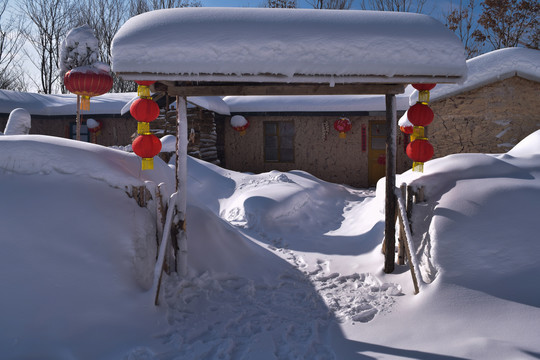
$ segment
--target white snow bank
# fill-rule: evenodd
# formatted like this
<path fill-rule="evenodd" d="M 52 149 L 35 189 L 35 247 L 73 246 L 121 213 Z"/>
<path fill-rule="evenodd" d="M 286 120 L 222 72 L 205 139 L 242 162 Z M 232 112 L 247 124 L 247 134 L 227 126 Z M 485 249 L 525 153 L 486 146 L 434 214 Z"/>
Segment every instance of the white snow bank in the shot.
<path fill-rule="evenodd" d="M 184 8 L 152 11 L 131 18 L 122 26 L 113 39 L 112 50 L 112 69 L 126 79 L 158 80 L 163 79 L 208 80 L 237 78 L 244 81 L 271 79 L 278 82 L 357 82 L 361 80 L 373 82 L 395 82 L 397 78 L 411 76 L 407 82 L 434 77 L 451 82 L 461 81 L 466 75 L 464 49 L 458 38 L 441 23 L 429 16 L 409 13 L 339 10 L 236 8 Z"/>
<path fill-rule="evenodd" d="M 73 175 L 101 180 L 114 187 L 139 186 L 144 185 L 144 181 L 151 181 L 157 184 L 164 182 L 174 185 L 174 177 L 167 164 L 157 157 L 154 158 L 154 171 L 140 171 L 140 158 L 134 154 L 89 143 L 55 137 L 39 135 L 15 135 L 0 137 L 0 151 L 3 155 L 0 159 L 0 171 L 9 173 L 31 175 L 56 173 Z"/>
<path fill-rule="evenodd" d="M 377 95 L 350 95 L 318 96 L 308 96 L 298 95 L 296 96 L 228 96 L 223 99 L 233 113 L 262 112 L 344 112 L 367 111 L 386 111 L 385 96 Z M 396 102 L 397 110 L 407 110 L 409 106 L 409 97 L 414 89 L 412 86 L 408 86 L 403 94 L 396 95 Z"/>
<path fill-rule="evenodd" d="M 490 83 L 503 80 L 514 76 L 518 76 L 533 81 L 540 82 L 540 51 L 538 50 L 523 48 L 506 48 L 493 51 L 468 60 L 466 63 L 468 70 L 467 80 L 461 84 L 438 84 L 434 89 L 430 91 L 430 100 L 432 101 L 475 89 Z M 414 104 L 418 98 L 418 90 L 411 94 L 410 105 Z"/>
<path fill-rule="evenodd" d="M 24 108 L 32 115 L 58 116 L 69 115 L 75 115 L 77 107 L 77 96 L 74 94 L 55 94 L 57 95 L 32 93 L 18 92 L 7 90 L 0 90 L 0 113 L 9 113 L 16 108 Z M 135 93 L 108 93 L 95 97 L 91 97 L 91 109 L 83 114 L 119 114 L 124 105 L 136 95 Z"/>
<path fill-rule="evenodd" d="M 16 108 L 10 113 L 4 132 L 5 135 L 26 135 L 29 133 L 31 126 L 31 116 L 27 110 L 22 108 Z"/>

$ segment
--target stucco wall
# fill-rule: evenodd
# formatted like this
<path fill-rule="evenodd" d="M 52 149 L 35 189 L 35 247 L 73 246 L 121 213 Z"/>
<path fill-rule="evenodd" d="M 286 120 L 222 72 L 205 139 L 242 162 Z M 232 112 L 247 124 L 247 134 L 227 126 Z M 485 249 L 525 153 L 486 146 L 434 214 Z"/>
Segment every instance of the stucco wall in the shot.
<path fill-rule="evenodd" d="M 434 145 L 435 151 L 434 157 L 442 157 L 450 154 L 474 152 L 487 153 L 502 153 L 507 151 L 528 135 L 540 128 L 540 83 L 517 77 L 513 77 L 483 87 L 444 99 L 431 102 L 430 105 L 435 114 L 435 119 L 427 128 L 429 141 Z"/>
<path fill-rule="evenodd" d="M 224 127 L 224 143 L 226 167 L 235 171 L 259 173 L 274 170 L 284 171 L 297 170 L 303 170 L 323 180 L 362 188 L 368 186 L 368 148 L 366 143 L 366 150 L 362 152 L 362 124 L 369 130 L 368 121 L 373 120 L 385 120 L 385 116 L 346 116 L 352 121 L 352 130 L 347 133 L 346 139 L 340 139 L 337 132 L 333 127 L 333 123 L 340 116 L 306 116 L 295 115 L 291 116 L 245 116 L 250 122 L 246 135 L 242 136 L 228 125 L 228 118 Z M 294 163 L 264 162 L 263 121 L 294 121 L 295 127 L 295 134 L 294 145 L 295 159 Z M 398 146 L 399 157 L 402 163 L 404 157 L 401 134 Z M 325 122 L 328 126 L 329 131 L 326 139 L 322 136 Z"/>

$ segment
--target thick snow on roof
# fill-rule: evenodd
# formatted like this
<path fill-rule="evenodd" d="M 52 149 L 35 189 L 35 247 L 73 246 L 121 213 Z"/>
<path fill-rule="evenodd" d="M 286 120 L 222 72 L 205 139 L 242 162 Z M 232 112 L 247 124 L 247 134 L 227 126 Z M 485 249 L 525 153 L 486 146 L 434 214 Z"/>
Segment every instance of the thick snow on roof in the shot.
<path fill-rule="evenodd" d="M 231 113 L 276 112 L 346 112 L 369 111 L 386 111 L 385 95 L 340 95 L 318 96 L 301 96 L 228 96 L 222 99 L 228 105 Z M 414 89 L 412 86 L 408 86 L 403 94 L 396 95 L 397 110 L 407 110 L 409 106 L 409 97 Z"/>
<path fill-rule="evenodd" d="M 188 107 L 198 106 L 204 109 L 212 111 L 218 114 L 225 115 L 230 115 L 229 106 L 225 103 L 221 97 L 217 96 L 195 96 L 193 97 L 187 97 Z M 121 110 L 122 115 L 129 112 L 131 105 L 135 100 L 139 98 L 137 95 L 128 101 Z M 176 107 L 176 102 L 171 104 L 171 107 Z"/>
<path fill-rule="evenodd" d="M 344 10 L 238 8 L 181 8 L 152 11 L 130 18 L 116 34 L 112 46 L 112 69 L 126 79 L 140 80 L 258 81 L 339 83 L 362 82 L 428 82 L 436 77 L 438 82 L 461 82 L 466 75 L 464 48 L 458 38 L 440 22 L 426 15 L 408 13 Z"/>
<path fill-rule="evenodd" d="M 443 98 L 484 86 L 484 85 L 516 76 L 535 81 L 540 82 L 540 51 L 532 49 L 520 48 L 506 48 L 490 52 L 471 59 L 466 62 L 468 69 L 468 76 L 466 81 L 461 84 L 441 84 L 436 86 L 430 93 L 430 100 L 434 100 Z M 418 93 L 416 90 L 411 96 L 410 103 L 412 104 L 416 102 L 418 97 Z"/>
<path fill-rule="evenodd" d="M 77 96 L 73 94 L 60 94 L 54 95 L 48 94 L 28 93 L 5 90 L 0 90 L 0 113 L 8 113 L 17 108 L 23 108 L 33 115 L 56 116 L 72 115 L 76 113 Z M 84 112 L 86 114 L 119 114 L 123 106 L 137 94 L 134 93 L 108 93 L 100 96 L 92 97 L 90 103 L 90 110 Z"/>

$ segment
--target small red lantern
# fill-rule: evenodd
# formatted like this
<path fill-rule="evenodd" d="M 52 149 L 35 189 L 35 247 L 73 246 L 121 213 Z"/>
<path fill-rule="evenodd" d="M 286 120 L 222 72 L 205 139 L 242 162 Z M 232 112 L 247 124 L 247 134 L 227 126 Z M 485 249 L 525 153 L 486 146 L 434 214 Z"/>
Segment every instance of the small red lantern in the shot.
<path fill-rule="evenodd" d="M 244 117 L 240 115 L 236 115 L 232 117 L 230 122 L 233 129 L 239 132 L 240 136 L 244 136 L 246 133 L 246 131 L 250 124 L 248 120 Z"/>
<path fill-rule="evenodd" d="M 406 150 L 407 156 L 415 162 L 419 163 L 423 163 L 431 159 L 434 153 L 434 149 L 427 139 L 418 138 L 416 139 L 408 145 Z"/>
<path fill-rule="evenodd" d="M 151 134 L 139 135 L 132 143 L 132 148 L 135 154 L 142 158 L 142 170 L 149 170 L 153 169 L 153 157 L 159 154 L 161 150 L 162 146 L 161 141 L 155 135 Z"/>
<path fill-rule="evenodd" d="M 344 139 L 345 137 L 346 139 L 346 132 L 350 131 L 352 127 L 352 125 L 351 121 L 347 118 L 340 118 L 334 122 L 334 129 L 339 132 L 339 137 Z"/>
<path fill-rule="evenodd" d="M 101 95 L 107 92 L 112 88 L 113 82 L 112 76 L 107 72 L 91 66 L 85 66 L 73 69 L 65 73 L 64 78 L 64 84 L 67 90 L 83 97 L 82 98 L 80 109 L 85 110 L 89 110 L 90 104 L 90 97 Z"/>
<path fill-rule="evenodd" d="M 429 91 L 433 89 L 436 85 L 436 84 L 431 83 L 433 84 L 412 84 L 412 85 L 416 90 L 421 91 Z"/>
<path fill-rule="evenodd" d="M 160 112 L 159 106 L 154 100 L 147 98 L 139 98 L 132 103 L 130 107 L 130 112 L 133 117 L 139 122 L 151 122 L 155 120 L 159 116 Z"/>
<path fill-rule="evenodd" d="M 418 102 L 416 104 L 410 107 L 407 113 L 407 116 L 410 122 L 415 126 L 424 126 L 424 127 L 428 125 L 432 122 L 434 117 L 434 113 L 428 105 Z"/>
<path fill-rule="evenodd" d="M 400 130 L 405 134 L 411 135 L 414 131 L 414 127 L 412 126 L 400 126 Z"/>

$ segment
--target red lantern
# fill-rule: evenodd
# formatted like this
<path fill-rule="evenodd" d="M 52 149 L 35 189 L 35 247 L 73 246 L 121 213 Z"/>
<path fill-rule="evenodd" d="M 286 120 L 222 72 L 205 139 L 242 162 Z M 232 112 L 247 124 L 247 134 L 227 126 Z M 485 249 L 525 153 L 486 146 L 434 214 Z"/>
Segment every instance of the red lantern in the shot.
<path fill-rule="evenodd" d="M 410 107 L 407 113 L 407 116 L 410 122 L 415 126 L 427 126 L 432 122 L 434 117 L 434 113 L 428 105 L 418 102 L 416 104 Z"/>
<path fill-rule="evenodd" d="M 140 81 L 135 81 L 138 85 L 145 86 L 149 86 L 155 83 L 155 81 L 151 81 L 139 80 Z"/>
<path fill-rule="evenodd" d="M 423 163 L 429 160 L 433 157 L 434 151 L 433 147 L 428 140 L 424 139 L 416 139 L 408 145 L 406 150 L 407 156 L 415 162 Z"/>
<path fill-rule="evenodd" d="M 155 135 L 151 134 L 145 135 L 140 135 L 133 141 L 132 146 L 133 151 L 140 157 L 142 158 L 142 170 L 148 170 L 153 169 L 153 157 L 159 154 L 161 150 L 162 146 L 161 141 Z"/>
<path fill-rule="evenodd" d="M 412 85 L 416 90 L 421 91 L 429 91 L 433 89 L 436 85 L 437 84 L 412 84 Z"/>
<path fill-rule="evenodd" d="M 352 125 L 351 121 L 347 118 L 340 118 L 334 122 L 334 129 L 338 131 L 339 133 L 339 137 L 342 138 L 346 138 L 346 132 L 350 131 L 352 127 Z"/>
<path fill-rule="evenodd" d="M 246 131 L 250 124 L 248 120 L 244 117 L 240 115 L 236 115 L 231 118 L 231 125 L 233 129 L 240 133 L 241 136 L 244 136 L 246 133 Z"/>
<path fill-rule="evenodd" d="M 146 98 L 139 98 L 132 103 L 130 107 L 130 113 L 137 121 L 142 122 L 151 122 L 155 120 L 159 115 L 160 111 L 159 106 L 154 100 Z"/>
<path fill-rule="evenodd" d="M 414 131 L 414 127 L 412 126 L 400 126 L 400 130 L 405 134 L 409 134 L 409 135 L 413 133 Z"/>
<path fill-rule="evenodd" d="M 83 110 L 89 110 L 90 97 L 101 95 L 107 92 L 112 88 L 113 80 L 112 76 L 107 72 L 98 69 L 93 67 L 86 66 L 73 69 L 67 72 L 64 76 L 64 84 L 67 90 L 78 95 L 82 96 L 82 99 L 80 108 Z"/>

